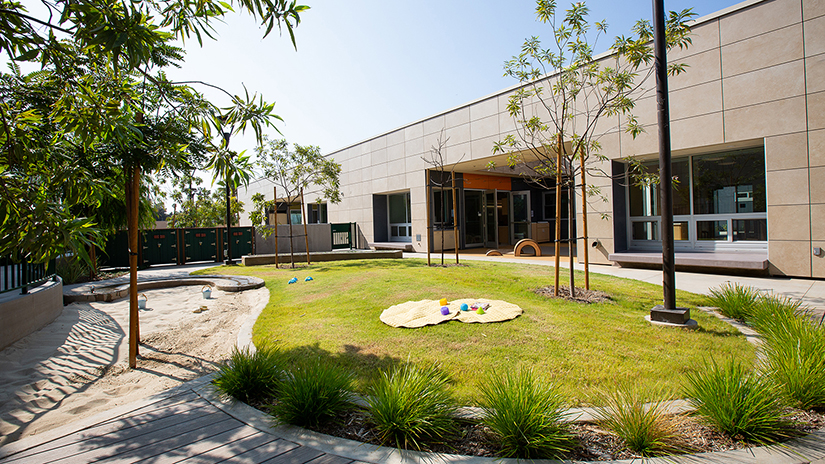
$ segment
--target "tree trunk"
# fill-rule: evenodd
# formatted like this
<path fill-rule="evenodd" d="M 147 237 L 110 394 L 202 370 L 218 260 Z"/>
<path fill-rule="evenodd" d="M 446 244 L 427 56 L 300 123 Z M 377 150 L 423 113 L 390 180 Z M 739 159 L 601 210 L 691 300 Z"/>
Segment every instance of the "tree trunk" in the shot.
<path fill-rule="evenodd" d="M 455 174 L 453 171 L 452 176 L 452 195 L 453 201 L 454 235 L 456 264 L 459 265 L 459 234 L 458 223 L 457 194 L 455 178 Z"/>
<path fill-rule="evenodd" d="M 307 226 L 307 211 L 304 199 L 303 188 L 300 192 L 301 198 L 301 207 L 305 238 L 307 264 L 311 265 L 310 259 Z"/>
<path fill-rule="evenodd" d="M 136 368 L 136 360 L 138 355 L 139 335 L 139 320 L 137 296 L 138 235 L 138 222 L 140 187 L 140 167 L 128 168 L 125 189 L 127 205 L 127 216 L 129 251 L 130 279 L 129 296 L 130 300 L 129 311 L 129 362 L 130 368 Z"/>
<path fill-rule="evenodd" d="M 288 213 L 289 225 L 290 236 L 289 237 L 290 250 L 291 262 L 291 268 L 295 268 L 294 248 L 293 241 L 294 236 L 293 229 L 293 225 L 291 215 L 289 212 L 289 205 L 287 208 Z M 292 203 L 288 203 L 288 205 L 290 204 Z"/>
<path fill-rule="evenodd" d="M 569 266 L 569 285 L 571 297 L 575 297 L 574 257 L 574 252 L 577 242 L 576 226 L 574 220 L 576 216 L 575 211 L 575 177 L 572 171 L 572 159 L 569 162 L 570 171 L 568 194 L 568 244 Z"/>
<path fill-rule="evenodd" d="M 275 259 L 276 269 L 279 269 L 279 260 L 278 237 L 278 217 L 277 187 L 273 187 L 273 192 L 274 198 L 273 200 L 275 212 L 274 214 L 275 240 Z"/>
<path fill-rule="evenodd" d="M 584 263 L 585 285 L 585 290 L 590 290 L 589 273 L 589 243 L 588 231 L 587 202 L 586 181 L 585 164 L 584 160 L 585 156 L 584 152 L 580 151 L 581 186 L 582 196 L 582 214 L 583 236 L 583 253 Z"/>
<path fill-rule="evenodd" d="M 427 258 L 428 266 L 431 266 L 431 254 L 432 232 L 432 223 L 430 199 L 431 195 L 431 188 L 430 184 L 431 180 L 430 171 L 428 168 L 425 173 L 426 179 L 426 203 L 427 225 L 426 235 L 427 237 Z"/>
<path fill-rule="evenodd" d="M 561 213 L 561 164 L 563 145 L 562 133 L 558 133 L 558 140 L 556 166 L 556 179 L 555 192 L 556 198 L 555 250 L 555 277 L 554 296 L 559 297 L 560 257 Z"/>

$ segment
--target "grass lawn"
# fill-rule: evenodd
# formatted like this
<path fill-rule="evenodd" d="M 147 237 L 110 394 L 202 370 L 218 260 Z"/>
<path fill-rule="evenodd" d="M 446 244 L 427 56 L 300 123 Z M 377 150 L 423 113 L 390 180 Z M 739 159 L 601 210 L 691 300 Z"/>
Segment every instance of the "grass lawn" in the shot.
<path fill-rule="evenodd" d="M 553 267 L 470 261 L 459 267 L 428 268 L 423 260 L 401 259 L 330 262 L 294 269 L 277 269 L 273 266 L 218 268 L 210 272 L 251 275 L 265 279 L 271 299 L 254 326 L 254 343 L 276 342 L 297 359 L 309 356 L 320 356 L 355 372 L 361 392 L 380 370 L 408 360 L 425 365 L 437 362 L 452 377 L 456 395 L 468 405 L 479 400 L 479 386 L 490 374 L 528 365 L 555 381 L 573 404 L 589 404 L 589 395 L 599 389 L 608 390 L 622 382 L 637 382 L 643 388 L 664 387 L 670 397 L 681 397 L 686 372 L 702 367 L 704 358 L 713 357 L 719 362 L 734 357 L 751 366 L 755 358 L 754 348 L 732 327 L 696 310 L 690 312 L 701 328 L 694 331 L 654 327 L 643 318 L 663 298 L 660 286 L 591 273 L 591 288 L 611 294 L 613 302 L 585 305 L 550 299 L 532 293 L 534 288 L 553 284 Z M 493 324 L 466 324 L 455 321 L 417 329 L 392 328 L 378 319 L 385 308 L 409 300 L 483 298 L 503 300 L 519 305 L 525 313 L 512 321 Z M 678 305 L 693 308 L 708 302 L 705 296 L 677 291 Z M 577 283 L 583 285 L 583 274 L 577 273 Z M 297 284 L 286 284 L 291 277 L 298 277 Z M 312 276 L 314 281 L 304 282 L 305 276 Z M 566 268 L 561 281 L 566 284 Z"/>

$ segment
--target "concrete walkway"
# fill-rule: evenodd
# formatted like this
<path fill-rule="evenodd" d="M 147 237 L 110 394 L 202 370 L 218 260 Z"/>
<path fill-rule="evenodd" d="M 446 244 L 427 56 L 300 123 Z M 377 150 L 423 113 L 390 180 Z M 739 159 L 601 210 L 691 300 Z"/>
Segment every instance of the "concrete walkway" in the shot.
<path fill-rule="evenodd" d="M 821 317 L 825 309 L 825 280 L 781 277 L 745 277 L 685 272 L 676 272 L 676 289 L 707 295 L 711 288 L 717 288 L 727 282 L 737 282 L 743 285 L 751 286 L 763 292 L 786 296 L 801 301 Z M 659 285 L 662 285 L 662 270 L 628 268 L 604 265 L 590 265 L 590 272 L 637 280 Z M 554 266 L 554 257 L 490 257 L 482 255 L 459 253 L 459 260 L 467 260 L 529 264 Z M 426 253 L 404 253 L 405 258 L 426 258 Z M 455 259 L 454 255 L 446 254 L 444 260 L 453 263 Z M 561 261 L 561 267 L 570 268 L 566 258 Z M 574 269 L 583 271 L 585 266 L 575 263 Z M 566 274 L 561 277 L 566 280 Z"/>

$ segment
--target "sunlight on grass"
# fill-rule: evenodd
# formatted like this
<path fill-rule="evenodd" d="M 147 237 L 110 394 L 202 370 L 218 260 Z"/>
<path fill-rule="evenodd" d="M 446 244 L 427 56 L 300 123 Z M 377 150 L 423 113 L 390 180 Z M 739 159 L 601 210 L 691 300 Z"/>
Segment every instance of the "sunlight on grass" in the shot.
<path fill-rule="evenodd" d="M 217 268 L 212 272 L 252 275 L 265 279 L 271 300 L 254 326 L 254 342 L 278 343 L 289 357 L 319 356 L 356 374 L 357 389 L 362 392 L 378 374 L 378 369 L 395 367 L 406 360 L 424 365 L 437 363 L 453 379 L 456 396 L 462 401 L 475 404 L 480 397 L 477 385 L 494 370 L 530 367 L 548 378 L 575 404 L 586 402 L 591 393 L 632 379 L 642 390 L 661 383 L 676 391 L 687 373 L 699 366 L 708 355 L 718 360 L 735 359 L 752 366 L 755 351 L 735 329 L 700 311 L 690 312 L 701 328 L 695 331 L 654 327 L 643 319 L 662 298 L 661 287 L 641 282 L 591 274 L 591 288 L 611 294 L 613 302 L 585 305 L 539 297 L 532 290 L 552 283 L 553 268 L 545 266 L 472 262 L 458 267 L 428 268 L 423 260 L 405 259 L 401 260 L 373 260 L 320 263 L 297 269 L 277 269 L 273 266 Z M 380 322 L 379 316 L 386 307 L 411 300 L 481 298 L 504 300 L 519 305 L 525 313 L 512 321 L 493 324 L 468 324 L 453 322 L 416 329 L 393 328 Z M 707 297 L 677 291 L 678 305 L 690 307 L 707 304 Z M 291 277 L 298 277 L 297 284 L 286 284 Z M 315 279 L 304 283 L 306 275 Z"/>

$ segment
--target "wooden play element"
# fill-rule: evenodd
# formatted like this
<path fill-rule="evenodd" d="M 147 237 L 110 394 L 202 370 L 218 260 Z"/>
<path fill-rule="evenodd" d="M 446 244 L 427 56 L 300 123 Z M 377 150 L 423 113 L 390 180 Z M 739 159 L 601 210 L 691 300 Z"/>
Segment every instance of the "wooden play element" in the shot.
<path fill-rule="evenodd" d="M 541 249 L 536 241 L 528 238 L 529 239 L 523 239 L 518 242 L 517 243 L 514 250 L 514 256 L 517 257 L 521 256 L 523 248 L 528 247 L 532 247 L 535 252 L 535 256 L 541 256 Z"/>
<path fill-rule="evenodd" d="M 500 251 L 493 249 L 486 251 L 486 256 L 502 256 L 502 254 Z"/>

